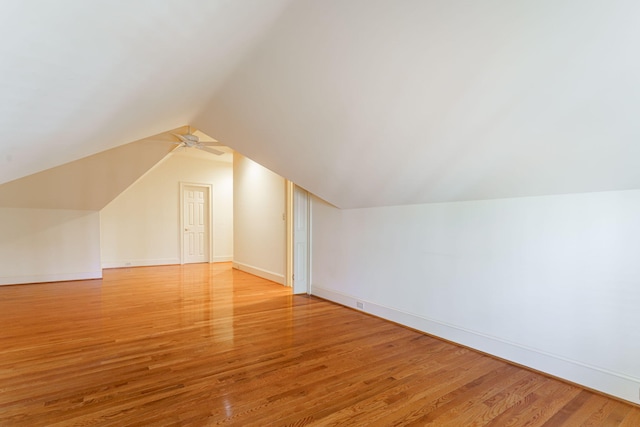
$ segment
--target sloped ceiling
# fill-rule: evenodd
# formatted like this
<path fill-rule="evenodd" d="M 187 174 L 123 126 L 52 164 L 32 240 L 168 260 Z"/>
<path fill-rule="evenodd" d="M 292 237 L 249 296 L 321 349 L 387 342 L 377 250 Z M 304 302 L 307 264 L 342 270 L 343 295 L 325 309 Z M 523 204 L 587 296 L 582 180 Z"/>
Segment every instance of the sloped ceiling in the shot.
<path fill-rule="evenodd" d="M 220 89 L 194 125 L 260 163 L 289 178 L 336 205 L 344 208 L 640 188 L 640 82 L 640 56 L 635 54 L 640 36 L 640 3 L 631 1 L 574 1 L 562 0 L 524 1 L 492 0 L 475 2 L 442 0 L 330 0 L 294 2 Z"/>
<path fill-rule="evenodd" d="M 635 117 L 640 109 L 640 57 L 635 53 L 640 35 L 640 3 L 626 0 L 599 1 L 545 0 L 533 2 L 500 0 L 470 2 L 455 0 L 296 0 L 136 2 L 3 2 L 0 12 L 0 73 L 4 94 L 0 102 L 0 183 L 188 123 L 338 206 L 344 208 L 640 188 L 640 121 Z"/>
<path fill-rule="evenodd" d="M 210 99 L 214 91 L 278 14 L 285 2 L 278 0 L 197 0 L 141 1 L 27 0 L 25 1 L 0 1 L 0 183 L 9 181 L 153 135 L 188 124 Z"/>
<path fill-rule="evenodd" d="M 0 185 L 0 207 L 51 209 L 91 210 L 99 211 L 176 148 L 176 139 L 169 132 L 116 147 L 75 161 L 52 168 Z M 184 127 L 170 131 L 174 133 L 184 133 L 188 129 Z"/>

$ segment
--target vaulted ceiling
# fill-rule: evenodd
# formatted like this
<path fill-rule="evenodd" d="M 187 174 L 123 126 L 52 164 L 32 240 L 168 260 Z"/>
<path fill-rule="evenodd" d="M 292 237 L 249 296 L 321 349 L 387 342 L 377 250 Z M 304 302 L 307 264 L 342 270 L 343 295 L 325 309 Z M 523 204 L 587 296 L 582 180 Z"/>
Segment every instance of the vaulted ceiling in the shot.
<path fill-rule="evenodd" d="M 598 1 L 544 0 L 535 2 L 498 0 L 475 2 L 452 0 L 258 0 L 97 2 L 32 0 L 0 3 L 0 184 L 174 128 L 190 124 L 341 208 L 345 208 L 640 188 L 640 121 L 636 117 L 640 108 L 640 58 L 636 53 L 640 32 L 640 3 L 626 0 Z"/>

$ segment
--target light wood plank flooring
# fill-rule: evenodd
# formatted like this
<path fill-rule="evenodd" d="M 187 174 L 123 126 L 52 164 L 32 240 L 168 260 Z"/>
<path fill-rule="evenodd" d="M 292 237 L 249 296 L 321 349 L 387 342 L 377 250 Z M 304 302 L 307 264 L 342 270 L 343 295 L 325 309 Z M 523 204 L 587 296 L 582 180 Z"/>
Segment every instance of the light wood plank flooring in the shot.
<path fill-rule="evenodd" d="M 232 269 L 229 264 L 195 265 L 106 270 L 102 280 L 0 287 L 0 426 L 198 426 L 215 425 L 264 426 L 341 425 L 368 426 L 423 425 L 454 426 L 640 426 L 640 409 L 373 317 L 310 296 L 291 296 L 287 288 Z"/>

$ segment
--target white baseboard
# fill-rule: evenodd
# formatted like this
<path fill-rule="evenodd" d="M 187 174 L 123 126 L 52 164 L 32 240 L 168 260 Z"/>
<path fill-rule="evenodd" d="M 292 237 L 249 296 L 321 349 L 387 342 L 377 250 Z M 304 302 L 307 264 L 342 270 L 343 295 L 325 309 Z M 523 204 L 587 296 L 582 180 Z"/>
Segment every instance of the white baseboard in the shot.
<path fill-rule="evenodd" d="M 284 278 L 284 274 L 280 274 L 272 272 L 256 267 L 234 261 L 232 265 L 233 268 L 237 269 L 274 282 L 284 285 L 285 282 Z"/>
<path fill-rule="evenodd" d="M 227 256 L 213 256 L 211 260 L 212 263 L 216 263 L 227 262 L 233 261 L 233 256 L 231 255 Z"/>
<path fill-rule="evenodd" d="M 32 275 L 22 276 L 0 277 L 0 285 L 8 285 L 25 284 L 38 283 L 51 282 L 72 281 L 81 280 L 102 279 L 102 270 L 97 271 L 72 273 L 52 274 Z"/>
<path fill-rule="evenodd" d="M 162 258 L 160 259 L 133 259 L 110 261 L 103 261 L 102 268 L 108 269 L 111 268 L 120 268 L 133 267 L 150 266 L 173 265 L 180 264 L 180 258 Z M 233 256 L 229 255 L 230 256 L 215 256 L 211 258 L 211 263 L 229 262 L 233 260 Z"/>
<path fill-rule="evenodd" d="M 405 312 L 317 286 L 313 284 L 311 293 L 324 299 L 374 315 L 409 327 L 495 356 L 571 382 L 640 405 L 640 379 L 602 368 L 523 346 L 522 345 L 479 333 L 418 315 Z M 362 308 L 358 308 L 358 303 L 362 304 Z"/>
<path fill-rule="evenodd" d="M 108 269 L 109 268 L 118 268 L 133 267 L 150 266 L 169 265 L 180 264 L 180 258 L 163 258 L 161 259 L 129 259 L 125 260 L 105 261 L 102 262 L 102 268 Z"/>

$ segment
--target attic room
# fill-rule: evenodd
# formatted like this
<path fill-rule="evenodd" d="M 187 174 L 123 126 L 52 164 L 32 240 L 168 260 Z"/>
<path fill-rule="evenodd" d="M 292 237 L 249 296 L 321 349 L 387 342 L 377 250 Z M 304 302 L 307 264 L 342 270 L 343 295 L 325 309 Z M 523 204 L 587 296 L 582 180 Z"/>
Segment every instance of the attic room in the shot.
<path fill-rule="evenodd" d="M 617 425 L 635 425 L 640 399 L 640 267 L 640 143 L 639 59 L 634 55 L 640 35 L 640 4 L 624 1 L 469 2 L 421 0 L 273 0 L 87 3 L 76 0 L 53 2 L 35 0 L 0 4 L 1 99 L 0 108 L 0 286 L 0 292 L 46 282 L 53 288 L 78 281 L 89 290 L 119 271 L 181 265 L 178 197 L 181 183 L 206 183 L 212 193 L 213 238 L 205 266 L 214 270 L 231 265 L 280 284 L 287 282 L 284 215 L 287 181 L 309 193 L 309 281 L 296 306 L 322 301 L 368 320 L 382 319 L 603 395 L 630 407 Z M 218 156 L 181 146 L 178 136 L 193 131 L 219 142 L 226 152 Z M 15 353 L 0 350 L 0 376 L 12 374 Z M 2 339 L 14 343 L 8 326 Z M 267 301 L 251 303 L 257 310 Z"/>

